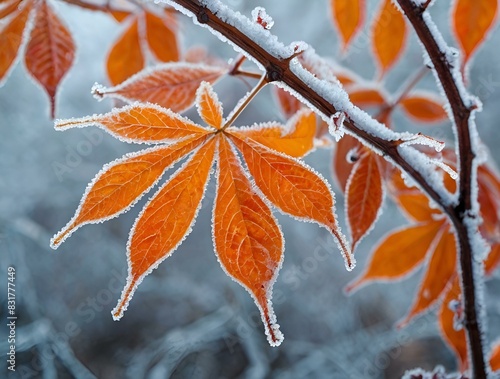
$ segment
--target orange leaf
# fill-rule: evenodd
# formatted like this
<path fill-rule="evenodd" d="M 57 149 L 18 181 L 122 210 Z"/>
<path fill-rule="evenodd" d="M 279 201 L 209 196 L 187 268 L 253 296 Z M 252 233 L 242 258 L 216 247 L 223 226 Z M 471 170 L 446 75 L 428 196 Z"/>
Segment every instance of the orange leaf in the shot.
<path fill-rule="evenodd" d="M 125 142 L 134 143 L 164 143 L 178 140 L 194 134 L 207 134 L 207 130 L 185 118 L 167 109 L 151 104 L 147 105 L 135 104 L 117 109 L 105 114 L 65 120 L 57 120 L 55 124 L 56 129 L 60 130 L 64 130 L 75 127 L 83 127 L 95 125 L 105 130 L 117 138 Z"/>
<path fill-rule="evenodd" d="M 361 154 L 362 146 L 360 142 L 354 138 L 348 135 L 344 135 L 336 145 L 333 157 L 333 175 L 336 180 L 338 186 L 341 191 L 345 192 L 347 185 L 347 183 L 353 169 L 355 161 L 359 160 L 359 155 Z"/>
<path fill-rule="evenodd" d="M 490 363 L 492 371 L 496 371 L 500 370 L 500 344 L 497 344 L 492 350 L 490 358 Z"/>
<path fill-rule="evenodd" d="M 110 82 L 114 85 L 122 82 L 134 74 L 140 71 L 145 65 L 144 59 L 142 54 L 138 22 L 138 18 L 135 17 L 125 31 L 113 45 L 107 57 L 107 71 Z"/>
<path fill-rule="evenodd" d="M 291 117 L 298 111 L 303 107 L 302 103 L 294 96 L 288 92 L 281 88 L 273 86 L 273 94 L 279 105 L 280 109 L 282 113 L 285 117 L 287 119 Z"/>
<path fill-rule="evenodd" d="M 196 103 L 199 115 L 203 120 L 206 124 L 218 130 L 223 126 L 223 112 L 222 105 L 218 99 L 217 94 L 213 90 L 212 86 L 207 82 L 202 82 L 196 93 Z"/>
<path fill-rule="evenodd" d="M 403 327 L 414 317 L 427 309 L 439 299 L 456 273 L 456 262 L 457 254 L 454 236 L 447 228 L 442 234 L 433 252 L 424 278 L 415 302 L 405 319 L 398 324 Z"/>
<path fill-rule="evenodd" d="M 45 88 L 50 99 L 51 105 L 51 116 L 54 117 L 55 111 L 55 97 L 58 85 L 73 63 L 75 52 L 75 47 L 71 34 L 46 1 L 42 1 L 37 9 L 37 14 L 34 26 L 31 32 L 30 41 L 27 46 L 25 57 L 26 66 L 31 75 Z"/>
<path fill-rule="evenodd" d="M 341 35 L 343 44 L 343 50 L 345 51 L 352 39 L 362 26 L 365 16 L 365 0 L 332 0 L 330 1 L 333 17 Z"/>
<path fill-rule="evenodd" d="M 177 43 L 177 39 L 175 31 L 176 21 L 173 15 L 169 14 L 167 18 L 161 18 L 149 12 L 145 12 L 146 28 L 146 35 L 149 47 L 158 60 L 164 62 L 175 61 L 179 61 L 179 53 Z"/>
<path fill-rule="evenodd" d="M 0 32 L 0 84 L 7 76 L 15 61 L 23 41 L 23 34 L 32 6 L 31 2 L 26 2 L 26 5 L 18 12 L 14 15 L 10 21 Z"/>
<path fill-rule="evenodd" d="M 244 173 L 242 166 L 225 137 L 220 135 L 219 148 L 217 190 L 217 195 L 215 201 L 213 221 L 213 231 L 215 248 L 220 262 L 228 274 L 250 292 L 257 304 L 261 312 L 269 342 L 273 346 L 277 346 L 282 342 L 283 338 L 276 321 L 271 302 L 272 288 L 282 261 L 284 244 L 282 235 L 276 220 L 273 216 L 271 210 L 255 191 L 249 180 Z"/>
<path fill-rule="evenodd" d="M 156 103 L 175 112 L 182 112 L 192 106 L 195 100 L 196 91 L 202 81 L 213 83 L 219 79 L 227 70 L 220 67 L 208 66 L 201 64 L 179 63 L 166 63 L 155 67 L 154 69 L 146 69 L 138 73 L 119 85 L 108 88 L 98 85 L 93 87 L 93 92 L 96 97 L 101 98 L 107 97 L 116 98 L 129 102 L 138 101 Z"/>
<path fill-rule="evenodd" d="M 316 131 L 316 118 L 313 112 L 307 109 L 298 112 L 294 117 L 290 119 L 286 126 L 276 123 L 258 124 L 248 128 L 230 128 L 228 131 L 243 138 L 249 138 L 265 146 L 282 153 L 295 157 L 302 157 L 312 149 L 314 145 L 314 138 Z"/>
<path fill-rule="evenodd" d="M 129 209 L 147 192 L 155 185 L 167 168 L 205 141 L 206 137 L 195 136 L 171 146 L 160 146 L 127 155 L 105 166 L 103 170 L 97 175 L 89 185 L 74 216 L 70 221 L 51 241 L 51 247 L 55 249 L 78 228 L 86 224 L 102 222 L 118 216 Z"/>
<path fill-rule="evenodd" d="M 457 277 L 455 278 L 451 287 L 447 293 L 441 305 L 438 317 L 440 330 L 444 340 L 453 351 L 455 354 L 459 362 L 459 371 L 464 372 L 468 369 L 467 341 L 463 327 L 459 330 L 455 330 L 455 312 L 450 309 L 451 302 L 461 301 L 461 292 Z"/>
<path fill-rule="evenodd" d="M 147 275 L 175 250 L 190 232 L 195 220 L 209 178 L 215 151 L 215 140 L 213 137 L 195 153 L 160 189 L 146 205 L 137 219 L 130 233 L 127 249 L 129 268 L 127 283 L 122 293 L 121 298 L 112 313 L 115 321 L 122 317 L 135 290 L 143 279 Z"/>
<path fill-rule="evenodd" d="M 393 280 L 401 278 L 409 273 L 421 265 L 427 253 L 430 249 L 442 224 L 442 221 L 437 221 L 410 226 L 394 231 L 387 235 L 377 246 L 371 256 L 370 262 L 367 267 L 366 271 L 361 276 L 346 287 L 346 291 L 349 292 L 375 280 Z"/>
<path fill-rule="evenodd" d="M 352 171 L 347 184 L 345 202 L 346 200 L 346 211 L 352 238 L 352 251 L 361 239 L 373 226 L 376 220 L 382 205 L 383 195 L 382 179 L 377 162 L 377 158 L 373 153 L 368 153 L 363 155 L 355 165 Z"/>
<path fill-rule="evenodd" d="M 435 216 L 441 213 L 438 209 L 432 208 L 430 207 L 429 200 L 417 187 L 407 187 L 402 178 L 399 170 L 394 170 L 394 171 L 391 177 L 390 184 L 391 192 L 396 202 L 410 219 L 418 222 L 427 221 L 431 221 L 435 219 Z"/>
<path fill-rule="evenodd" d="M 405 19 L 402 13 L 393 5 L 391 0 L 384 0 L 381 8 L 373 26 L 372 43 L 374 50 L 375 56 L 378 61 L 382 75 L 394 64 L 401 54 L 405 43 L 407 32 Z"/>
<path fill-rule="evenodd" d="M 288 156 L 275 152 L 266 147 L 248 139 L 232 134 L 232 140 L 242 153 L 248 168 L 258 186 L 263 193 L 277 208 L 286 213 L 306 221 L 315 222 L 327 228 L 334 236 L 345 260 L 347 269 L 351 270 L 355 264 L 354 258 L 348 248 L 345 238 L 341 232 L 333 213 L 334 198 L 328 183 L 318 174 L 305 164 Z"/>
<path fill-rule="evenodd" d="M 458 41 L 464 57 L 463 64 L 465 65 L 478 47 L 484 41 L 486 36 L 491 29 L 496 18 L 498 9 L 498 0 L 458 0 L 454 2 L 454 8 L 452 12 L 452 27 L 455 37 Z"/>
<path fill-rule="evenodd" d="M 400 104 L 407 115 L 408 115 L 418 121 L 426 123 L 439 122 L 447 119 L 447 115 L 443 107 L 443 104 L 434 97 L 421 92 L 421 93 L 408 96 L 401 100 Z"/>
<path fill-rule="evenodd" d="M 375 88 L 365 88 L 355 86 L 357 87 L 350 87 L 348 90 L 349 97 L 352 102 L 359 107 L 365 108 L 363 107 L 381 106 L 387 104 L 385 96 L 379 89 Z"/>
<path fill-rule="evenodd" d="M 500 264 L 500 244 L 497 243 L 492 246 L 487 258 L 485 262 L 485 275 L 488 276 L 492 275 L 494 271 Z"/>
<path fill-rule="evenodd" d="M 494 188 L 482 176 L 479 171 L 478 178 L 478 200 L 480 207 L 480 213 L 482 220 L 480 227 L 481 234 L 489 241 L 500 241 L 500 225 L 499 212 L 497 200 L 500 194 L 496 192 Z"/>
<path fill-rule="evenodd" d="M 127 19 L 127 17 L 131 15 L 132 13 L 128 11 L 122 10 L 116 10 L 110 9 L 108 12 L 114 19 L 120 23 Z"/>
<path fill-rule="evenodd" d="M 15 11 L 19 9 L 19 6 L 23 0 L 14 0 L 7 2 L 7 4 L 6 4 L 0 8 L 0 19 L 6 17 Z"/>

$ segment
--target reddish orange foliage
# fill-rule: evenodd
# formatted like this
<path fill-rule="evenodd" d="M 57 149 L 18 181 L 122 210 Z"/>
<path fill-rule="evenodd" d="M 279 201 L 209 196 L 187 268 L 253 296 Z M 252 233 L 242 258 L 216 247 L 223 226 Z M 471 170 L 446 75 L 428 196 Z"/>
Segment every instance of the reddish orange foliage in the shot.
<path fill-rule="evenodd" d="M 343 49 L 346 50 L 349 44 L 364 23 L 365 13 L 365 0 L 330 0 L 332 15 L 339 30 L 343 44 Z"/>
<path fill-rule="evenodd" d="M 407 114 L 416 120 L 424 123 L 439 122 L 447 119 L 447 115 L 441 103 L 429 96 L 422 94 L 415 94 L 413 95 L 407 96 L 401 100 L 400 105 Z"/>
<path fill-rule="evenodd" d="M 489 31 L 490 31 L 497 16 L 498 8 L 498 0 L 458 0 L 454 2 L 454 7 L 452 11 L 452 24 L 455 37 L 458 41 L 461 49 L 464 55 L 463 64 L 465 65 L 471 57 L 475 51 L 485 39 Z"/>
<path fill-rule="evenodd" d="M 352 239 L 352 250 L 354 250 L 357 244 L 361 239 L 372 227 L 378 215 L 382 205 L 383 197 L 382 177 L 378 165 L 377 158 L 372 152 L 365 152 L 354 166 L 347 183 L 346 192 L 346 205 L 348 222 L 350 227 Z"/>
<path fill-rule="evenodd" d="M 372 41 L 372 46 L 374 50 L 375 56 L 378 61 L 382 75 L 394 64 L 401 54 L 405 43 L 407 32 L 406 22 L 403 14 L 393 5 L 391 0 L 383 0 L 381 9 L 377 17 L 374 21 Z"/>
<path fill-rule="evenodd" d="M 139 17 L 135 15 L 130 24 L 113 46 L 110 51 L 107 58 L 107 68 L 108 76 L 112 84 L 115 85 L 122 82 L 129 77 L 139 71 L 144 67 L 144 59 L 141 50 L 141 43 L 139 33 Z"/>
<path fill-rule="evenodd" d="M 221 263 L 226 272 L 248 290 L 255 300 L 261 312 L 269 342 L 274 346 L 279 345 L 283 338 L 272 309 L 271 292 L 283 257 L 283 239 L 278 225 L 269 207 L 252 185 L 232 146 L 230 140 L 240 150 L 257 185 L 270 202 L 283 211 L 306 220 L 315 221 L 328 228 L 338 241 L 349 268 L 353 267 L 354 261 L 338 226 L 333 211 L 333 196 L 327 183 L 307 165 L 282 152 L 301 156 L 312 147 L 314 135 L 313 113 L 301 110 L 288 127 L 277 124 L 271 127 L 259 125 L 240 129 L 223 125 L 222 107 L 209 83 L 203 81 L 197 92 L 196 103 L 199 114 L 210 128 L 204 128 L 177 114 L 158 106 L 137 104 L 103 115 L 59 121 L 55 127 L 62 129 L 96 124 L 124 141 L 140 143 L 172 143 L 130 154 L 108 165 L 90 184 L 74 217 L 50 242 L 55 249 L 80 225 L 104 221 L 126 211 L 159 180 L 166 168 L 195 150 L 190 159 L 164 184 L 143 209 L 130 233 L 128 246 L 129 268 L 128 282 L 112 315 L 116 320 L 122 316 L 135 290 L 144 277 L 174 251 L 191 230 L 210 174 L 213 161 L 217 156 L 217 195 L 215 201 L 213 230 L 215 249 Z"/>
<path fill-rule="evenodd" d="M 192 106 L 195 100 L 196 92 L 201 82 L 204 81 L 211 83 L 215 82 L 228 70 L 219 66 L 209 66 L 201 64 L 175 62 L 157 66 L 153 69 L 146 69 L 129 78 L 124 82 L 114 87 L 107 88 L 102 86 L 95 86 L 93 90 L 94 95 L 100 98 L 117 98 L 129 102 L 139 101 L 155 103 L 176 112 L 182 112 Z"/>
<path fill-rule="evenodd" d="M 13 15 L 10 21 L 0 32 L 0 83 L 6 77 L 14 62 L 18 54 L 21 45 L 23 41 L 23 34 L 29 14 L 32 9 L 32 1 L 26 1 L 19 11 Z"/>
<path fill-rule="evenodd" d="M 55 113 L 55 96 L 58 85 L 73 63 L 75 51 L 74 43 L 70 33 L 46 1 L 42 1 L 37 7 L 37 13 L 34 26 L 31 32 L 30 40 L 27 46 L 25 56 L 26 67 L 30 73 L 45 89 L 50 98 L 51 108 L 51 116 L 54 117 Z"/>

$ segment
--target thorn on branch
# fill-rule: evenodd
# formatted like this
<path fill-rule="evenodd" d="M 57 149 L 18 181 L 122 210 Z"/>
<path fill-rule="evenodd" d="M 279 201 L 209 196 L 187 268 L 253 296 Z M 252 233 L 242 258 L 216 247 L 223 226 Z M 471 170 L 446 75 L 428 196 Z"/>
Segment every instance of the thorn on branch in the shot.
<path fill-rule="evenodd" d="M 208 23 L 210 19 L 208 14 L 204 8 L 203 8 L 198 12 L 197 17 L 197 19 L 200 24 L 206 24 Z"/>
<path fill-rule="evenodd" d="M 282 81 L 283 75 L 282 69 L 274 65 L 270 65 L 266 70 L 267 74 L 266 73 L 266 78 L 268 82 L 278 81 Z"/>

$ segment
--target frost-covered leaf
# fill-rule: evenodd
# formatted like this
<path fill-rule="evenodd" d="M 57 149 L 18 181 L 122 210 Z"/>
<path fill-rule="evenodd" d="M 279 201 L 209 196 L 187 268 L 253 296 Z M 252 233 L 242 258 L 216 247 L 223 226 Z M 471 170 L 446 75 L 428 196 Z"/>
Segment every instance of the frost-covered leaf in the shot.
<path fill-rule="evenodd" d="M 453 2 L 454 7 L 452 11 L 452 27 L 455 37 L 459 43 L 460 48 L 464 56 L 463 63 L 466 64 L 476 50 L 485 39 L 488 33 L 492 28 L 498 12 L 498 0 L 457 0 Z"/>
<path fill-rule="evenodd" d="M 57 120 L 55 125 L 56 129 L 63 130 L 76 127 L 83 127 L 95 125 L 105 130 L 114 136 L 125 142 L 134 143 L 165 143 L 178 140 L 194 134 L 206 134 L 207 130 L 187 119 L 167 109 L 151 104 L 135 104 L 117 109 L 105 114 L 65 120 Z"/>
<path fill-rule="evenodd" d="M 361 144 L 357 139 L 345 134 L 335 146 L 333 157 L 333 175 L 336 180 L 338 186 L 341 191 L 345 192 L 348 180 L 354 167 L 354 163 L 359 159 L 363 149 Z"/>
<path fill-rule="evenodd" d="M 406 325 L 412 318 L 426 310 L 438 300 L 449 285 L 456 272 L 456 261 L 457 253 L 454 235 L 446 228 L 441 235 L 439 240 L 434 249 L 430 260 L 425 271 L 425 275 L 414 303 L 408 314 L 399 325 Z"/>
<path fill-rule="evenodd" d="M 284 244 L 283 238 L 276 220 L 273 216 L 270 209 L 255 191 L 249 180 L 244 173 L 242 166 L 226 138 L 222 136 L 219 141 L 217 192 L 214 208 L 213 224 L 214 246 L 220 262 L 229 275 L 248 290 L 255 300 L 261 312 L 269 342 L 273 347 L 282 343 L 283 337 L 276 322 L 271 302 L 272 286 L 277 276 L 282 260 Z"/>
<path fill-rule="evenodd" d="M 227 70 L 222 67 L 180 62 L 158 65 L 153 68 L 148 68 L 138 73 L 122 83 L 114 87 L 107 88 L 102 86 L 95 86 L 93 90 L 94 95 L 100 98 L 108 97 L 115 98 L 130 102 L 137 101 L 156 103 L 175 112 L 182 112 L 192 106 L 195 100 L 196 91 L 202 81 L 213 83 L 219 79 Z"/>
<path fill-rule="evenodd" d="M 115 217 L 129 209 L 158 181 L 166 169 L 205 141 L 206 137 L 195 136 L 169 146 L 160 146 L 127 155 L 105 166 L 103 170 L 97 175 L 89 185 L 72 220 L 51 240 L 51 247 L 56 248 L 79 227 L 86 224 L 102 222 Z"/>
<path fill-rule="evenodd" d="M 335 238 L 338 244 L 346 263 L 346 267 L 350 270 L 354 267 L 355 262 L 345 239 L 338 225 L 333 211 L 334 197 L 327 182 L 311 168 L 300 161 L 274 151 L 249 139 L 243 139 L 235 135 L 231 135 L 231 139 L 242 153 L 248 168 L 260 190 L 277 208 L 286 213 L 303 220 L 317 223 L 327 228 Z"/>
<path fill-rule="evenodd" d="M 23 0 L 10 0 L 12 1 L 7 1 L 6 4 L 1 7 L 0 8 L 0 19 L 4 18 L 8 16 L 19 9 L 19 6 Z"/>
<path fill-rule="evenodd" d="M 10 72 L 10 71 L 18 55 L 20 48 L 23 43 L 23 35 L 30 12 L 32 9 L 32 1 L 26 1 L 23 8 L 12 16 L 8 23 L 0 30 L 0 85 Z"/>
<path fill-rule="evenodd" d="M 179 55 L 176 32 L 176 21 L 173 15 L 168 13 L 161 17 L 146 11 L 145 16 L 146 36 L 149 48 L 157 59 L 163 62 L 175 61 L 179 61 Z"/>
<path fill-rule="evenodd" d="M 442 220 L 433 222 L 418 224 L 393 231 L 383 238 L 372 254 L 366 270 L 361 276 L 346 287 L 346 291 L 351 291 L 370 282 L 378 280 L 385 280 L 385 281 L 398 279 L 410 273 L 422 264 L 427 253 L 431 247 L 442 224 Z"/>
<path fill-rule="evenodd" d="M 468 365 L 467 342 L 465 332 L 463 327 L 458 330 L 456 329 L 460 324 L 461 305 L 459 305 L 462 300 L 460 286 L 457 278 L 456 277 L 446 294 L 439 310 L 438 319 L 440 330 L 444 340 L 454 353 L 458 360 L 460 373 L 467 371 Z M 454 312 L 454 308 L 458 308 Z"/>
<path fill-rule="evenodd" d="M 365 19 L 365 0 L 330 0 L 332 15 L 340 33 L 342 40 L 344 50 L 346 50 L 349 44 L 362 27 Z"/>
<path fill-rule="evenodd" d="M 134 74 L 138 72 L 144 67 L 145 63 L 141 46 L 141 41 L 139 33 L 139 20 L 137 16 L 134 16 L 130 23 L 122 34 L 113 45 L 107 57 L 107 71 L 110 82 L 114 85 L 122 82 Z"/>
<path fill-rule="evenodd" d="M 308 153 L 314 146 L 314 139 L 316 132 L 316 118 L 313 112 L 305 108 L 289 120 L 286 126 L 277 123 L 257 124 L 251 127 L 238 129 L 234 128 L 227 129 L 232 133 L 243 138 L 249 138 L 265 146 L 282 153 L 295 157 L 301 157 Z"/>
<path fill-rule="evenodd" d="M 378 165 L 376 156 L 372 153 L 366 153 L 356 163 L 352 171 L 347 184 L 346 193 L 346 212 L 351 233 L 353 252 L 357 244 L 361 239 L 373 226 L 378 216 L 383 200 L 383 192 L 382 179 Z"/>
<path fill-rule="evenodd" d="M 420 122 L 428 123 L 445 121 L 448 117 L 443 107 L 442 102 L 438 100 L 436 96 L 419 91 L 419 92 L 405 97 L 399 103 L 407 115 Z"/>
<path fill-rule="evenodd" d="M 211 138 L 168 180 L 145 206 L 135 223 L 131 231 L 127 248 L 129 268 L 127 283 L 118 304 L 112 312 L 113 317 L 116 321 L 122 317 L 135 290 L 143 279 L 147 275 L 175 250 L 190 232 L 195 220 L 209 178 L 214 156 L 216 143 L 214 138 Z"/>
<path fill-rule="evenodd" d="M 196 103 L 199 115 L 203 120 L 206 124 L 212 127 L 217 130 L 223 127 L 223 110 L 222 105 L 218 99 L 217 94 L 213 90 L 212 86 L 207 82 L 202 82 L 196 93 Z"/>
<path fill-rule="evenodd" d="M 389 186 L 392 196 L 401 209 L 410 219 L 418 222 L 431 221 L 441 212 L 438 209 L 432 208 L 429 203 L 429 199 L 416 187 L 408 187 L 402 178 L 399 170 L 394 170 L 390 178 Z"/>
<path fill-rule="evenodd" d="M 71 35 L 69 31 L 59 18 L 50 5 L 44 0 L 37 7 L 37 11 L 34 26 L 31 32 L 30 40 L 27 46 L 25 54 L 25 61 L 28 71 L 45 89 L 50 99 L 51 107 L 51 116 L 54 117 L 55 111 L 55 98 L 57 89 L 60 82 L 70 68 L 73 62 L 75 53 L 75 46 Z"/>
<path fill-rule="evenodd" d="M 377 61 L 382 75 L 395 63 L 400 56 L 403 50 L 405 44 L 407 32 L 406 22 L 403 14 L 393 5 L 391 0 L 383 0 L 381 8 L 376 18 L 372 27 L 372 44 Z"/>

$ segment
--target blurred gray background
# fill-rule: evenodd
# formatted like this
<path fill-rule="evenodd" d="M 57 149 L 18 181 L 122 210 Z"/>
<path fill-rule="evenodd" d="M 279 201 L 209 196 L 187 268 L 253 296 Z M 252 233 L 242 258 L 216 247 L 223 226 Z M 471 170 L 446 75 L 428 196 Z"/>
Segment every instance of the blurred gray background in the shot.
<path fill-rule="evenodd" d="M 277 214 L 286 238 L 285 262 L 275 286 L 275 311 L 286 341 L 278 348 L 268 346 L 257 309 L 247 292 L 224 274 L 213 253 L 210 224 L 214 185 L 211 181 L 193 232 L 175 253 L 142 282 L 121 322 L 113 322 L 111 314 L 126 278 L 126 243 L 129 230 L 145 199 L 126 214 L 103 224 L 86 226 L 74 233 L 56 252 L 49 249 L 49 239 L 72 217 L 87 184 L 104 164 L 140 147 L 121 143 L 95 127 L 56 132 L 48 114 L 48 101 L 43 91 L 28 76 L 20 62 L 0 91 L 0 244 L 1 356 L 6 357 L 5 329 L 7 266 L 15 266 L 17 275 L 17 372 L 9 375 L 2 357 L 0 377 L 18 378 L 398 378 L 408 369 L 419 367 L 431 369 L 439 363 L 451 371 L 457 367 L 453 356 L 438 335 L 434 313 L 423 316 L 401 331 L 392 326 L 407 313 L 420 279 L 420 271 L 396 285 L 374 284 L 348 297 L 341 292 L 345 284 L 361 273 L 372 246 L 389 230 L 406 222 L 388 199 L 384 204 L 384 214 L 369 237 L 362 242 L 357 252 L 358 268 L 348 274 L 331 236 L 324 229 Z M 75 38 L 78 47 L 76 63 L 62 83 L 57 99 L 57 118 L 66 118 L 106 112 L 114 106 L 111 101 L 95 102 L 89 91 L 94 82 L 107 84 L 104 69 L 105 55 L 122 28 L 106 15 L 54 2 Z M 248 15 L 255 6 L 264 6 L 275 21 L 273 30 L 285 44 L 299 39 L 310 43 L 319 54 L 332 57 L 369 80 L 375 72 L 367 28 L 360 34 L 346 56 L 339 56 L 339 42 L 332 24 L 327 0 L 301 1 L 227 0 L 228 5 Z M 500 35 L 496 30 L 476 57 L 470 73 L 469 89 L 480 95 L 485 110 L 477 116 L 480 134 L 499 164 L 500 76 L 499 51 Z M 182 15 L 180 19 L 183 47 L 201 44 L 225 60 L 236 56 L 232 49 Z M 420 47 L 412 35 L 403 58 L 385 79 L 386 88 L 393 93 L 422 63 Z M 238 120 L 237 125 L 281 119 L 268 90 L 264 90 Z M 486 284 L 490 340 L 500 335 L 499 275 Z M 227 113 L 248 88 L 238 80 L 230 77 L 215 85 Z M 452 137 L 448 123 L 431 127 L 416 126 L 397 112 L 393 121 L 396 129 L 418 131 L 445 139 Z M 330 150 L 318 150 L 305 158 L 332 183 Z M 450 43 L 449 1 L 438 1 L 431 13 Z M 336 187 L 337 211 L 344 226 L 343 197 Z M 436 89 L 432 75 L 425 76 L 418 88 Z M 378 1 L 369 1 L 367 19 L 372 20 Z"/>

